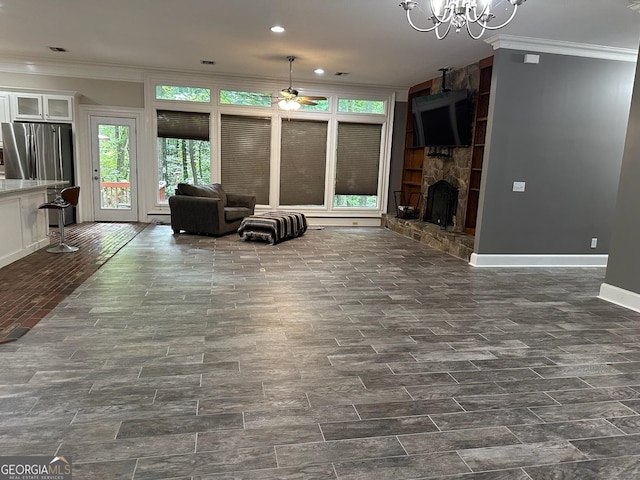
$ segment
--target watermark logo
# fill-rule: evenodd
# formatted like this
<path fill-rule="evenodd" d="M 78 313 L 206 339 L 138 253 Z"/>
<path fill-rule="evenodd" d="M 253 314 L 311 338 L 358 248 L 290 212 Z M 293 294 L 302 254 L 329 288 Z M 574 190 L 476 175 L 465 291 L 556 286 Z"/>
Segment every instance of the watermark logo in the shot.
<path fill-rule="evenodd" d="M 67 456 L 0 456 L 0 480 L 72 480 L 72 462 L 71 457 Z"/>

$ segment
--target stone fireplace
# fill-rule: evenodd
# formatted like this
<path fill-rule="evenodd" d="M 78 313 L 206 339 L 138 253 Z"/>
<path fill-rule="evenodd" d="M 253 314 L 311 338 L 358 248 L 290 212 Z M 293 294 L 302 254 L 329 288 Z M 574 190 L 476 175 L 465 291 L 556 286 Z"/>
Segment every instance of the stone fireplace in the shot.
<path fill-rule="evenodd" d="M 457 148 L 433 150 L 425 147 L 420 169 L 413 166 L 413 171 L 421 171 L 421 177 L 409 180 L 415 185 L 419 182 L 421 199 L 419 216 L 414 219 L 399 218 L 395 215 L 386 215 L 383 224 L 387 228 L 457 257 L 468 261 L 474 249 L 474 236 L 464 232 L 464 226 L 471 173 L 472 148 L 468 147 Z M 476 63 L 454 71 L 448 72 L 446 78 L 446 88 L 451 90 L 466 89 L 475 94 L 480 84 L 480 64 Z M 431 187 L 438 185 L 434 191 L 433 197 L 443 184 L 447 184 L 451 187 L 449 198 L 439 198 L 447 207 L 439 206 L 435 208 L 429 204 L 429 194 Z M 442 78 L 435 78 L 430 81 L 430 93 L 439 93 L 442 89 Z M 440 228 L 443 222 L 442 218 L 446 218 L 446 229 Z"/>
<path fill-rule="evenodd" d="M 457 204 L 455 210 L 453 224 L 447 228 L 452 232 L 463 232 L 465 218 L 470 175 L 471 157 L 471 147 L 465 148 L 452 148 L 445 151 L 446 155 L 442 156 L 442 152 L 431 152 L 426 147 L 422 170 L 422 193 L 423 197 L 421 218 L 425 217 L 426 206 L 428 193 L 430 187 L 441 181 L 446 181 L 458 190 Z M 448 72 L 446 78 L 446 88 L 451 90 L 466 89 L 472 92 L 477 92 L 480 79 L 480 65 L 476 63 L 454 71 Z M 442 78 L 432 79 L 432 92 L 436 93 L 442 90 Z"/>

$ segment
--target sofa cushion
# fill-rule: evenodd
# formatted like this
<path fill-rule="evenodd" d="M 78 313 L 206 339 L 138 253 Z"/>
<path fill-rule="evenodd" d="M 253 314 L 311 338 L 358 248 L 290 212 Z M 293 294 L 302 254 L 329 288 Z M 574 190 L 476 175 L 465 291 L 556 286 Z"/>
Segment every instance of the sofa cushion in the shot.
<path fill-rule="evenodd" d="M 225 217 L 225 222 L 231 222 L 242 219 L 252 214 L 252 212 L 249 208 L 243 207 L 227 207 L 224 209 Z"/>
<path fill-rule="evenodd" d="M 226 194 L 220 184 L 200 185 L 194 185 L 183 183 L 178 183 L 176 190 L 176 194 L 181 195 L 214 198 L 222 200 L 223 206 L 227 206 L 227 201 Z"/>

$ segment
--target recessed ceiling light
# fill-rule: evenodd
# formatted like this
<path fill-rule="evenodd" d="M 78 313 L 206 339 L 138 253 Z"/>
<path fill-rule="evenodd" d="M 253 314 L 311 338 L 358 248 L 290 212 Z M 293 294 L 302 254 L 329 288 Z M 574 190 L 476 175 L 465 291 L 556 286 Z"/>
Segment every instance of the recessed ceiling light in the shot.
<path fill-rule="evenodd" d="M 49 46 L 48 48 L 52 51 L 58 53 L 66 52 L 68 51 L 64 48 L 60 47 Z"/>
<path fill-rule="evenodd" d="M 324 69 L 320 68 L 316 68 L 313 72 L 319 75 L 321 75 L 325 73 Z"/>
<path fill-rule="evenodd" d="M 211 60 L 201 60 L 200 63 L 204 65 L 215 65 L 216 62 Z"/>
<path fill-rule="evenodd" d="M 284 27 L 283 27 L 279 25 L 275 25 L 270 28 L 271 32 L 278 33 L 282 33 L 285 31 Z"/>

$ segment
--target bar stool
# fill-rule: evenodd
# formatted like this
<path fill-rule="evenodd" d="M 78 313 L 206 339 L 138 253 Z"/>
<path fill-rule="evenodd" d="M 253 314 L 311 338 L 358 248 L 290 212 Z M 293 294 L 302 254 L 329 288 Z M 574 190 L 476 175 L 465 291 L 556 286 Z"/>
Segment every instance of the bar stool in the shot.
<path fill-rule="evenodd" d="M 69 246 L 64 243 L 64 209 L 71 206 L 76 206 L 78 202 L 80 187 L 78 186 L 64 188 L 60 193 L 53 201 L 42 204 L 37 208 L 44 209 L 58 210 L 58 222 L 60 239 L 59 244 L 46 250 L 47 252 L 54 253 L 70 253 L 79 250 L 79 248 L 75 246 Z"/>

